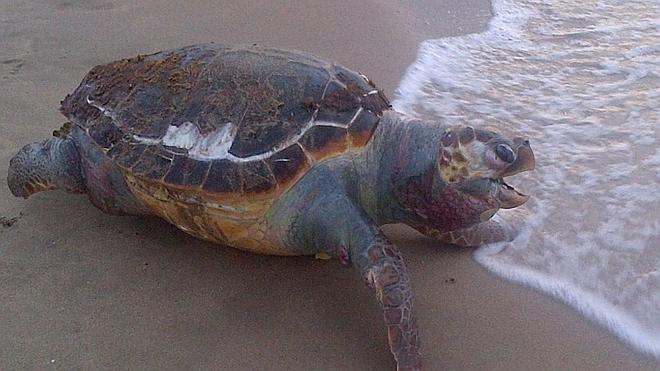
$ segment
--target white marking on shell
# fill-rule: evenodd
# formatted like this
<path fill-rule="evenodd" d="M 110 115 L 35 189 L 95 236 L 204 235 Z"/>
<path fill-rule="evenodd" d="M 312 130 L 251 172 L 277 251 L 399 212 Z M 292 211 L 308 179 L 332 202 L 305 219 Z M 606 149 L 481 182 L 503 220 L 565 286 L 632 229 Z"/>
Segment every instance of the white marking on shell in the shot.
<path fill-rule="evenodd" d="M 370 95 L 377 94 L 378 92 L 378 90 L 373 90 L 369 92 L 363 95 L 367 96 L 365 95 Z"/>
<path fill-rule="evenodd" d="M 361 106 L 355 113 L 347 124 L 333 122 L 323 121 L 315 121 L 314 124 L 316 126 L 326 126 L 342 128 L 346 129 L 346 128 L 356 120 L 359 115 L 363 110 Z"/>
<path fill-rule="evenodd" d="M 348 125 L 353 124 L 359 115 L 363 110 L 363 109 L 361 106 L 356 112 L 352 118 Z"/>
<path fill-rule="evenodd" d="M 182 230 L 186 232 L 190 232 L 192 230 L 180 224 L 176 224 L 177 227 Z"/>
<path fill-rule="evenodd" d="M 338 80 L 330 80 L 332 81 L 337 84 L 337 85 L 343 89 L 348 89 L 348 86 L 342 82 Z"/>
<path fill-rule="evenodd" d="M 165 135 L 161 138 L 152 138 L 135 135 L 133 135 L 133 139 L 143 144 L 152 145 L 162 144 L 167 146 L 179 148 L 187 150 L 190 157 L 199 160 L 227 159 L 236 162 L 245 162 L 261 160 L 265 159 L 299 141 L 308 130 L 316 124 L 315 118 L 319 110 L 316 110 L 309 121 L 305 125 L 297 135 L 268 151 L 260 154 L 242 158 L 229 153 L 232 144 L 236 134 L 237 127 L 229 122 L 208 135 L 202 135 L 194 123 L 186 122 L 179 126 L 170 126 Z"/>
<path fill-rule="evenodd" d="M 173 162 L 173 158 L 171 158 L 161 155 L 163 154 L 158 154 L 158 158 L 159 157 L 170 162 L 171 163 Z"/>
<path fill-rule="evenodd" d="M 196 125 L 190 122 L 185 122 L 179 126 L 170 126 L 161 141 L 164 145 L 188 150 L 188 155 L 193 158 L 203 160 L 227 158 L 230 156 L 229 151 L 234 140 L 238 128 L 231 123 L 227 123 L 207 135 L 202 135 Z"/>
<path fill-rule="evenodd" d="M 205 161 L 219 159 L 227 159 L 236 162 L 245 162 L 262 160 L 270 157 L 274 154 L 296 143 L 315 125 L 335 126 L 346 129 L 346 125 L 328 122 L 317 122 L 318 108 L 313 113 L 311 118 L 295 136 L 266 152 L 247 157 L 237 157 L 229 152 L 238 130 L 237 126 L 231 123 L 227 123 L 209 134 L 203 135 L 195 124 L 191 122 L 185 122 L 178 126 L 170 125 L 163 138 L 153 138 L 136 135 L 132 135 L 133 139 L 137 142 L 149 145 L 161 144 L 187 150 L 190 157 L 198 160 Z M 324 98 L 331 80 L 328 80 L 320 99 Z M 353 119 L 361 112 L 360 108 Z M 304 152 L 303 147 L 298 144 Z"/>
<path fill-rule="evenodd" d="M 333 122 L 321 121 L 315 121 L 314 124 L 314 126 L 326 126 L 333 127 L 344 128 L 344 130 L 347 126 L 347 124 L 342 124 Z"/>
<path fill-rule="evenodd" d="M 169 126 L 166 133 L 162 139 L 162 143 L 165 145 L 190 150 L 195 146 L 196 142 L 200 140 L 201 135 L 199 129 L 192 122 L 185 122 L 179 126 Z"/>
<path fill-rule="evenodd" d="M 109 109 L 102 106 L 87 96 L 86 98 L 86 102 L 90 105 L 101 111 L 103 115 L 104 115 L 111 118 L 111 119 L 115 120 L 116 118 L 115 114 Z"/>
<path fill-rule="evenodd" d="M 160 138 L 153 138 L 145 137 L 138 135 L 133 135 L 133 140 L 134 140 L 143 144 L 147 144 L 148 145 L 153 146 L 160 143 Z"/>
<path fill-rule="evenodd" d="M 234 212 L 238 212 L 242 210 L 241 209 L 234 207 L 218 203 L 208 202 L 206 202 L 206 206 L 209 208 L 214 209 L 220 209 Z"/>
<path fill-rule="evenodd" d="M 158 138 L 153 138 L 136 135 L 132 135 L 133 139 L 138 142 L 143 144 L 152 145 L 156 145 L 160 143 L 162 139 Z"/>

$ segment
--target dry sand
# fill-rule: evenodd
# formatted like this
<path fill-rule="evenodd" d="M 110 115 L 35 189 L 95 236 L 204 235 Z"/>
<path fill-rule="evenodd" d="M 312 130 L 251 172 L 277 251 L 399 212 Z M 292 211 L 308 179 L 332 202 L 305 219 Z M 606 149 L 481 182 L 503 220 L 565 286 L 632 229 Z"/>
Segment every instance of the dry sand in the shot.
<path fill-rule="evenodd" d="M 57 193 L 40 194 L 26 201 L 11 196 L 3 181 L 0 185 L 0 216 L 18 220 L 0 225 L 0 369 L 204 369 L 387 370 L 394 366 L 386 344 L 385 329 L 375 300 L 352 272 L 333 261 L 257 256 L 197 240 L 154 218 L 109 217 L 93 207 L 84 197 Z M 483 30 L 490 15 L 488 1 L 415 1 L 413 5 L 397 0 L 342 1 L 219 1 L 5 0 L 0 5 L 0 174 L 5 174 L 9 158 L 22 144 L 46 137 L 65 120 L 57 112 L 59 100 L 76 86 L 87 70 L 96 64 L 139 53 L 201 42 L 254 42 L 309 51 L 366 73 L 391 94 L 406 67 L 414 60 L 417 44 L 423 39 Z M 567 307 L 526 288 L 509 284 L 478 267 L 471 259 L 470 250 L 447 247 L 399 227 L 389 227 L 387 232 L 404 251 L 412 276 L 427 369 L 505 370 L 516 369 L 657 369 L 660 365 L 635 353 Z"/>

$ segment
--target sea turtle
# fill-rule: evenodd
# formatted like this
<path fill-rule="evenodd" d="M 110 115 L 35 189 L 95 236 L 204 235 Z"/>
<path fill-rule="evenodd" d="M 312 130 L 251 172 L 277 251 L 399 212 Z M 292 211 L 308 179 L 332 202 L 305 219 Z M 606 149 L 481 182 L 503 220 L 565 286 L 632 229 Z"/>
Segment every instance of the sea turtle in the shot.
<path fill-rule="evenodd" d="M 380 225 L 403 222 L 430 236 L 461 245 L 474 245 L 510 238 L 512 230 L 490 219 L 498 209 L 518 207 L 529 198 L 506 184 L 501 178 L 534 168 L 534 157 L 528 141 L 520 138 L 510 139 L 493 132 L 467 126 L 451 128 L 441 122 L 420 121 L 394 112 L 385 96 L 366 76 L 303 53 L 259 46 L 206 44 L 138 56 L 92 68 L 75 91 L 64 99 L 60 111 L 70 120 L 48 140 L 24 146 L 10 161 L 7 181 L 12 194 L 25 198 L 37 192 L 56 189 L 87 194 L 93 205 L 110 214 L 150 214 L 160 216 L 187 233 L 203 239 L 262 254 L 338 257 L 342 263 L 353 266 L 367 285 L 374 290 L 383 310 L 391 350 L 400 369 L 421 369 L 418 332 L 413 314 L 410 280 L 399 250 L 381 233 Z"/>

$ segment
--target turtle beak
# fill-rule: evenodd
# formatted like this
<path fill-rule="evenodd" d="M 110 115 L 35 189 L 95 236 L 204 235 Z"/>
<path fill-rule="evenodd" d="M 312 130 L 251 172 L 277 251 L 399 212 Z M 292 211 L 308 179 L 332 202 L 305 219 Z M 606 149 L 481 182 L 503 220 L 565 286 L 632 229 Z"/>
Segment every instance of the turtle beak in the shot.
<path fill-rule="evenodd" d="M 510 176 L 518 173 L 535 169 L 535 158 L 532 150 L 530 146 L 529 141 L 522 138 L 515 138 L 513 142 L 517 155 L 515 161 L 508 166 L 503 172 L 502 177 Z"/>
<path fill-rule="evenodd" d="M 535 169 L 535 158 L 532 150 L 530 146 L 529 141 L 522 138 L 515 138 L 513 142 L 516 153 L 516 159 L 502 172 L 502 177 L 510 176 L 522 172 Z M 499 179 L 499 185 L 495 196 L 499 202 L 500 208 L 509 209 L 517 207 L 525 203 L 530 197 L 519 192 L 507 184 L 501 179 Z"/>
<path fill-rule="evenodd" d="M 503 209 L 508 209 L 515 208 L 525 203 L 529 198 L 529 196 L 521 193 L 516 190 L 512 187 L 507 184 L 502 180 L 499 180 L 499 186 L 497 189 L 495 196 L 499 203 L 499 207 Z"/>

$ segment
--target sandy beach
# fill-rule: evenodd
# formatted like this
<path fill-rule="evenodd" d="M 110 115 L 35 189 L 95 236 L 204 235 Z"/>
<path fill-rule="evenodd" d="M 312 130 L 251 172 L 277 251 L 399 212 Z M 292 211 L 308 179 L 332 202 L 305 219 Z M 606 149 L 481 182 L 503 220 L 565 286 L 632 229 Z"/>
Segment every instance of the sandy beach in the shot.
<path fill-rule="evenodd" d="M 187 369 L 387 370 L 394 369 L 378 304 L 353 272 L 334 261 L 259 256 L 197 240 L 156 218 L 116 217 L 105 215 L 83 197 L 57 192 L 39 194 L 27 200 L 14 198 L 4 183 L 9 159 L 23 144 L 44 139 L 66 119 L 58 113 L 59 101 L 74 88 L 92 66 L 124 57 L 201 42 L 252 43 L 303 50 L 340 63 L 369 76 L 391 96 L 422 40 L 482 31 L 491 17 L 488 0 L 403 2 L 399 0 L 337 1 L 228 1 L 38 0 L 0 2 L 0 157 L 0 307 L 0 369 Z M 402 250 L 411 273 L 426 369 L 431 370 L 658 370 L 660 363 L 635 352 L 567 306 L 527 288 L 507 282 L 485 271 L 472 260 L 471 250 L 442 245 L 401 226 L 387 226 L 384 231 Z"/>

